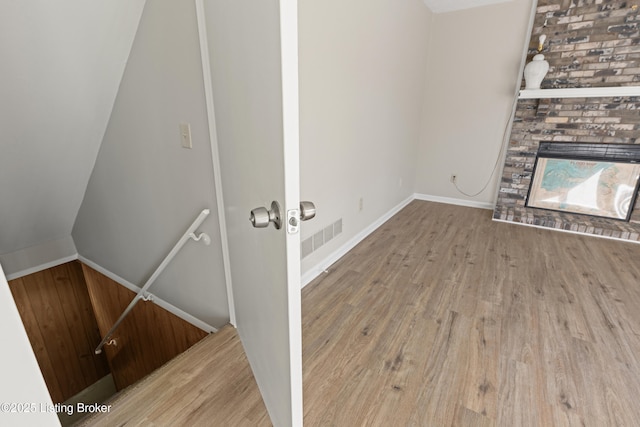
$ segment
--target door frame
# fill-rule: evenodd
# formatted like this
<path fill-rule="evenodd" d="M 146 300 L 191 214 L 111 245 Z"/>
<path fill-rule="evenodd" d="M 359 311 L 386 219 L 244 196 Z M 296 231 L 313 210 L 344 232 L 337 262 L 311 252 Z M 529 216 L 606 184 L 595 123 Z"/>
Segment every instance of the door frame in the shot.
<path fill-rule="evenodd" d="M 218 217 L 218 221 L 220 236 L 229 313 L 230 317 L 230 324 L 237 327 L 232 284 L 230 260 L 223 193 L 220 159 L 217 135 L 217 130 L 215 118 L 215 111 L 208 42 L 204 6 L 204 0 L 195 0 L 197 24 L 199 38 L 203 79 L 208 127 L 214 178 L 214 184 Z"/>
<path fill-rule="evenodd" d="M 281 67 L 282 78 L 283 128 L 283 137 L 285 172 L 285 201 L 296 200 L 296 206 L 285 206 L 286 211 L 299 210 L 300 190 L 299 145 L 300 141 L 299 118 L 299 71 L 298 42 L 299 38 L 298 27 L 298 0 L 280 0 Z M 293 234 L 286 232 L 287 246 L 287 270 L 289 325 L 291 375 L 292 415 L 293 425 L 302 427 L 303 423 L 302 347 L 301 282 L 300 231 Z M 287 171 L 291 172 L 295 179 L 287 179 Z"/>

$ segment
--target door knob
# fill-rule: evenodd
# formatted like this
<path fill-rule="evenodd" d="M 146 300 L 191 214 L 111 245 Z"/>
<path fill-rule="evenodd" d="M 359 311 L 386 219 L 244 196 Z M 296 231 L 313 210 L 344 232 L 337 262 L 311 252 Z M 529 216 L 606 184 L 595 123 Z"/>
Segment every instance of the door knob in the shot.
<path fill-rule="evenodd" d="M 300 204 L 300 220 L 305 221 L 314 218 L 316 213 L 316 209 L 314 203 L 309 201 L 301 201 Z"/>
<path fill-rule="evenodd" d="M 277 201 L 273 201 L 271 204 L 271 208 L 272 209 L 268 210 L 264 207 L 259 207 L 252 210 L 250 214 L 250 220 L 254 228 L 264 228 L 268 226 L 271 221 L 276 229 L 280 229 L 282 224 L 281 219 L 281 214 L 280 207 Z"/>

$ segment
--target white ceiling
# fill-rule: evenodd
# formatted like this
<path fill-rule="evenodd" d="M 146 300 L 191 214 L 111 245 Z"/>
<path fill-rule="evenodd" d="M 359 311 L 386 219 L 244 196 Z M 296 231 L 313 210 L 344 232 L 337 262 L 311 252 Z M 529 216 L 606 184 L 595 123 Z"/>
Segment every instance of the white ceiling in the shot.
<path fill-rule="evenodd" d="M 0 117 L 0 255 L 72 235 L 71 231 L 89 179 L 113 105 L 144 5 L 144 0 L 120 0 L 98 1 L 74 0 L 33 0 L 3 2 L 0 20 Z"/>
<path fill-rule="evenodd" d="M 483 6 L 511 1 L 513 0 L 423 0 L 424 2 L 431 11 L 435 13 L 442 13 L 449 12 Z"/>

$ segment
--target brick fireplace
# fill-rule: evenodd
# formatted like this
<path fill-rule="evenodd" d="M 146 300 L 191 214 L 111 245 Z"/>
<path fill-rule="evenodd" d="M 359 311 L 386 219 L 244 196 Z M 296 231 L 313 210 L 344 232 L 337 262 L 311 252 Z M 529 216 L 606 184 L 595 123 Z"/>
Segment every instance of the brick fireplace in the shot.
<path fill-rule="evenodd" d="M 541 141 L 588 143 L 637 144 L 640 133 L 640 96 L 619 96 L 615 97 L 528 99 L 518 100 L 493 219 L 611 237 L 640 242 L 640 200 L 636 200 L 628 222 L 577 214 L 544 210 L 526 207 L 525 202 L 530 185 L 537 151 Z M 542 89 L 640 86 L 640 10 L 627 1 L 582 0 L 564 1 L 539 0 L 530 42 L 527 63 L 535 53 L 539 35 L 545 33 L 548 38 L 543 53 L 551 66 L 542 84 Z"/>

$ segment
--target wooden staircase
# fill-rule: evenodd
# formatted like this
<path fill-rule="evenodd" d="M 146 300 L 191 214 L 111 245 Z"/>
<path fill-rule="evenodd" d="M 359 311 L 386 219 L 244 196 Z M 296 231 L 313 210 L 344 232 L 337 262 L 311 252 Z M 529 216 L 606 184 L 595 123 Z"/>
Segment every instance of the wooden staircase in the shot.
<path fill-rule="evenodd" d="M 109 407 L 108 412 L 94 414 L 81 421 L 77 426 L 176 426 L 180 425 L 201 426 L 223 425 L 228 426 L 271 426 L 270 420 L 235 328 L 227 324 L 218 332 L 209 336 L 135 384 L 123 390 L 106 403 Z M 240 406 L 245 409 L 238 411 Z"/>

